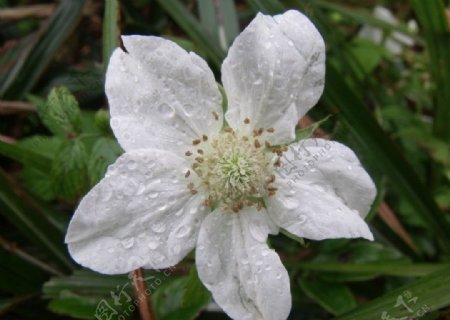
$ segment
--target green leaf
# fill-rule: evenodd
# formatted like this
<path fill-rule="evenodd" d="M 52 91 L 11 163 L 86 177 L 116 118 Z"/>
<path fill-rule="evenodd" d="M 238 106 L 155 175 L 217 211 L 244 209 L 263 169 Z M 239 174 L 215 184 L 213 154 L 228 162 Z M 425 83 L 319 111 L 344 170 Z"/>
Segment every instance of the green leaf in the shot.
<path fill-rule="evenodd" d="M 158 320 L 177 320 L 181 319 L 186 320 L 191 320 L 195 319 L 201 310 L 210 300 L 210 294 L 203 286 L 198 278 L 196 270 L 194 269 L 189 276 L 178 278 L 162 286 L 156 292 L 153 296 L 153 300 Z"/>
<path fill-rule="evenodd" d="M 332 116 L 330 114 L 322 119 L 304 128 L 298 129 L 297 128 L 295 132 L 296 138 L 295 136 L 295 141 L 298 141 L 309 138 L 313 133 L 316 130 L 325 122 Z"/>
<path fill-rule="evenodd" d="M 321 305 L 326 310 L 334 315 L 340 315 L 356 307 L 356 302 L 350 289 L 345 285 L 337 283 L 327 282 L 317 278 L 310 277 L 306 275 L 301 278 L 300 282 L 300 286 L 309 297 Z"/>
<path fill-rule="evenodd" d="M 54 55 L 73 30 L 80 20 L 85 0 L 63 0 L 54 12 L 49 22 L 40 30 L 35 34 L 33 39 L 28 44 L 27 48 L 23 50 L 21 55 L 9 73 L 7 81 L 0 85 L 0 95 L 7 99 L 11 99 L 23 97 L 36 83 L 41 75 L 53 58 Z"/>
<path fill-rule="evenodd" d="M 80 111 L 78 103 L 73 95 L 64 87 L 57 87 L 52 90 L 48 96 L 47 102 L 44 104 L 41 103 L 37 104 L 37 110 L 40 117 L 49 130 L 54 134 L 62 137 L 79 132 L 81 123 L 80 116 Z"/>
<path fill-rule="evenodd" d="M 123 152 L 117 141 L 109 138 L 101 137 L 95 143 L 89 155 L 88 164 L 88 174 L 90 181 L 91 185 L 93 185 L 103 178 L 106 172 L 107 167 L 115 161 Z"/>
<path fill-rule="evenodd" d="M 196 268 L 193 266 L 190 271 L 189 278 L 188 278 L 184 292 L 183 301 L 183 307 L 189 307 L 194 309 L 197 308 L 199 310 L 206 305 L 211 301 L 211 293 L 208 291 L 199 278 Z"/>
<path fill-rule="evenodd" d="M 52 185 L 56 194 L 69 201 L 74 201 L 79 197 L 86 192 L 89 186 L 89 180 L 87 174 L 88 155 L 85 147 L 80 139 L 72 139 L 65 142 L 55 156 L 55 160 L 51 169 Z"/>
<path fill-rule="evenodd" d="M 76 271 L 72 275 L 65 277 L 55 277 L 45 283 L 43 289 L 44 297 L 51 300 L 47 308 L 56 313 L 82 319 L 96 319 L 96 316 L 101 319 L 108 315 L 115 317 L 111 319 L 128 319 L 136 308 L 133 304 L 133 287 L 130 279 L 125 275 L 103 275 L 88 271 Z"/>
<path fill-rule="evenodd" d="M 346 314 L 335 319 L 338 320 L 371 320 L 388 319 L 387 316 L 392 318 L 397 317 L 403 317 L 410 318 L 414 317 L 421 318 L 424 311 L 433 311 L 450 305 L 450 268 L 447 264 L 447 267 L 441 270 L 431 274 L 412 283 L 401 287 L 390 292 L 385 295 L 357 308 Z"/>
<path fill-rule="evenodd" d="M 197 18 L 192 15 L 183 5 L 179 0 L 159 0 L 157 1 L 188 35 L 206 54 L 217 67 L 221 65 L 222 61 L 225 56 L 225 52 L 220 47 L 215 38 L 211 38 L 202 27 Z"/>
<path fill-rule="evenodd" d="M 26 237 L 30 240 L 30 243 L 37 245 L 55 258 L 66 267 L 72 268 L 73 266 L 67 257 L 66 248 L 63 242 L 63 235 L 60 231 L 49 219 L 45 214 L 45 210 L 36 202 L 31 200 L 32 205 L 28 204 L 30 197 L 23 194 L 16 194 L 17 188 L 13 188 L 5 173 L 0 169 L 0 209 L 0 213 Z"/>
<path fill-rule="evenodd" d="M 42 171 L 49 171 L 51 164 L 51 158 L 45 156 L 36 151 L 27 148 L 18 144 L 10 144 L 0 141 L 0 154 L 14 160 L 20 162 L 25 165 L 38 169 Z"/>
<path fill-rule="evenodd" d="M 105 71 L 108 64 L 111 55 L 114 49 L 120 45 L 119 41 L 120 31 L 120 5 L 118 0 L 110 0 L 105 2 L 103 25 L 103 60 Z"/>

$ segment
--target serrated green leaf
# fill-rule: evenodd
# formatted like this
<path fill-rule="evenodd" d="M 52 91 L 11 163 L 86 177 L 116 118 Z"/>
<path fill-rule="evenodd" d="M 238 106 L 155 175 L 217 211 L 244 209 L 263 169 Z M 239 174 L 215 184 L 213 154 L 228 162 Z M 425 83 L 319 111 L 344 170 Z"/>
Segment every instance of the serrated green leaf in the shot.
<path fill-rule="evenodd" d="M 101 137 L 95 143 L 89 155 L 88 164 L 88 174 L 90 181 L 91 185 L 93 185 L 103 178 L 106 172 L 107 167 L 115 161 L 123 152 L 117 141 L 109 138 Z"/>
<path fill-rule="evenodd" d="M 87 173 L 88 154 L 84 145 L 80 139 L 72 139 L 64 143 L 56 155 L 52 167 L 51 174 L 54 191 L 57 195 L 69 201 L 74 201 L 79 197 L 86 192 L 89 185 L 89 181 Z"/>
<path fill-rule="evenodd" d="M 300 282 L 300 286 L 308 296 L 322 306 L 326 310 L 334 315 L 340 315 L 356 307 L 357 305 L 352 293 L 348 287 L 342 284 L 337 283 L 327 282 L 317 278 L 310 277 L 307 275 L 301 278 Z"/>
<path fill-rule="evenodd" d="M 56 87 L 51 91 L 45 104 L 41 103 L 37 103 L 37 110 L 40 117 L 49 130 L 55 135 L 64 137 L 70 134 L 74 134 L 80 130 L 81 121 L 80 116 L 80 110 L 77 101 L 67 88 L 63 87 Z"/>
<path fill-rule="evenodd" d="M 207 294 L 202 287 L 201 283 L 198 283 L 197 275 L 195 270 L 195 274 L 192 273 L 188 276 L 177 278 L 162 286 L 156 292 L 153 296 L 153 302 L 158 320 L 177 320 L 181 319 L 186 320 L 194 320 L 201 310 L 209 300 Z M 195 296 L 189 297 L 187 294 L 192 294 Z"/>
<path fill-rule="evenodd" d="M 322 119 L 304 128 L 298 129 L 295 132 L 296 138 L 295 136 L 295 141 L 298 141 L 309 138 L 313 133 L 316 130 L 325 122 L 332 116 L 330 114 Z"/>
<path fill-rule="evenodd" d="M 188 307 L 193 308 L 197 307 L 199 310 L 211 301 L 211 293 L 208 291 L 199 278 L 196 268 L 192 267 L 190 271 L 189 277 L 184 291 L 183 302 L 183 307 L 186 308 Z"/>

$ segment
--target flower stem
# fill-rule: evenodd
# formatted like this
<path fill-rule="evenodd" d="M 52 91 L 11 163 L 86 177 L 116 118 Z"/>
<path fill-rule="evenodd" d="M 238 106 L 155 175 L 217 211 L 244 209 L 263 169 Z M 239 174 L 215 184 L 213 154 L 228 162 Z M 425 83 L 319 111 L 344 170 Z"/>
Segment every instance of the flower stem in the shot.
<path fill-rule="evenodd" d="M 136 299 L 138 303 L 138 306 L 142 320 L 156 320 L 153 310 L 150 297 L 150 292 L 147 288 L 145 281 L 143 268 L 139 268 L 134 270 L 132 276 L 135 294 Z"/>

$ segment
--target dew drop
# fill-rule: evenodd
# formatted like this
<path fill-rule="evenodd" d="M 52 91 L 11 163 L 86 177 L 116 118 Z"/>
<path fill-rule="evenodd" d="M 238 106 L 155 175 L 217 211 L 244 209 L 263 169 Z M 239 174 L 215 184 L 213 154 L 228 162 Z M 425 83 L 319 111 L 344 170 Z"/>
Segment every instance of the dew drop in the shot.
<path fill-rule="evenodd" d="M 153 199 L 157 197 L 158 197 L 159 193 L 157 192 L 152 192 L 154 193 L 150 193 L 149 192 L 148 197 Z"/>
<path fill-rule="evenodd" d="M 153 224 L 151 228 L 154 232 L 159 233 L 161 233 L 165 231 L 166 230 L 166 226 L 162 223 L 157 223 Z"/>
<path fill-rule="evenodd" d="M 115 248 L 113 247 L 111 247 L 107 249 L 108 254 L 109 253 L 113 253 L 115 250 Z"/>
<path fill-rule="evenodd" d="M 198 208 L 194 206 L 195 207 L 191 207 L 189 210 L 189 214 L 193 215 L 197 213 L 198 212 Z"/>
<path fill-rule="evenodd" d="M 276 275 L 276 279 L 281 279 L 282 278 L 282 274 L 281 273 L 277 273 Z"/>
<path fill-rule="evenodd" d="M 289 47 L 290 46 L 294 46 L 294 44 L 290 39 L 288 42 Z"/>
<path fill-rule="evenodd" d="M 131 170 L 135 170 L 138 166 L 137 162 L 133 160 L 130 160 L 127 165 L 128 169 Z"/>
<path fill-rule="evenodd" d="M 163 117 L 168 118 L 172 118 L 175 114 L 173 108 L 166 103 L 163 103 L 157 107 L 158 111 Z"/>
<path fill-rule="evenodd" d="M 189 226 L 183 225 L 177 230 L 176 238 L 181 238 L 185 237 L 191 232 L 191 228 Z"/>
<path fill-rule="evenodd" d="M 130 238 L 122 240 L 122 242 L 121 242 L 124 248 L 128 249 L 132 247 L 134 244 L 134 238 Z"/>

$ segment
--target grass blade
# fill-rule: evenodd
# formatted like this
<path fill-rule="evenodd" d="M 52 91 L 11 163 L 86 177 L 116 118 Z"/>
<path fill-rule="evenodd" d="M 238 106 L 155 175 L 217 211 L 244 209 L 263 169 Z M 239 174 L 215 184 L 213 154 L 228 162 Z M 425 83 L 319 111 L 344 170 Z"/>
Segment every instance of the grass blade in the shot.
<path fill-rule="evenodd" d="M 25 55 L 21 57 L 21 61 L 15 65 L 9 74 L 8 81 L 0 87 L 0 95 L 7 99 L 14 99 L 21 98 L 27 91 L 31 89 L 50 62 L 54 55 L 61 45 L 71 32 L 79 21 L 85 1 L 83 0 L 64 0 L 58 7 L 49 22 L 43 30 L 37 34 L 34 40 L 30 42 L 30 47 L 24 51 Z"/>
<path fill-rule="evenodd" d="M 450 266 L 418 280 L 411 284 L 403 286 L 352 311 L 335 319 L 340 320 L 374 320 L 385 319 L 397 317 L 414 318 L 420 318 L 425 310 L 430 311 L 437 310 L 450 304 Z M 415 301 L 413 305 L 411 300 Z"/>
<path fill-rule="evenodd" d="M 179 0 L 158 0 L 158 2 L 165 10 L 178 24 L 188 35 L 206 54 L 210 58 L 212 63 L 216 66 L 220 66 L 225 56 L 225 52 L 220 47 L 215 38 L 210 37 L 204 30 L 197 18 L 192 15 L 183 5 Z"/>
<path fill-rule="evenodd" d="M 120 6 L 117 0 L 109 0 L 105 2 L 104 16 L 103 23 L 103 59 L 104 69 L 106 70 L 110 57 L 114 49 L 119 46 L 120 26 Z"/>

